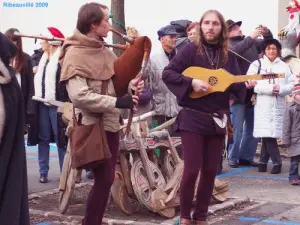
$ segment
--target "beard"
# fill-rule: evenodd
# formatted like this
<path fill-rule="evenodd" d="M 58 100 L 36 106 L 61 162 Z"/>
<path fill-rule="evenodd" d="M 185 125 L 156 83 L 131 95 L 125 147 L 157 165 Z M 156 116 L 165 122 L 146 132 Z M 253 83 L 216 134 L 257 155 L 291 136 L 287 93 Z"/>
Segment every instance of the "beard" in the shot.
<path fill-rule="evenodd" d="M 217 43 L 218 42 L 220 37 L 218 37 L 220 36 L 215 34 L 213 35 L 209 35 L 211 36 L 205 35 L 204 34 L 204 39 L 206 42 L 213 43 Z"/>

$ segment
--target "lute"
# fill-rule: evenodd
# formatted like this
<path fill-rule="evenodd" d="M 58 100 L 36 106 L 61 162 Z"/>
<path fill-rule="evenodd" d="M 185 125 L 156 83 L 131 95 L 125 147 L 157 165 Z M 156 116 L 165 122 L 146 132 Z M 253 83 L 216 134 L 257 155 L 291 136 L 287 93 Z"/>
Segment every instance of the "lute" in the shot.
<path fill-rule="evenodd" d="M 285 78 L 285 74 L 281 73 L 275 74 L 276 73 L 266 74 L 243 75 L 234 75 L 223 69 L 219 69 L 215 70 L 198 67 L 189 67 L 182 73 L 184 76 L 205 81 L 209 84 L 208 91 L 204 93 L 202 92 L 195 92 L 193 91 L 190 95 L 191 98 L 200 98 L 215 92 L 225 92 L 230 85 L 234 83 L 246 82 L 249 80 L 269 80 L 277 78 Z"/>

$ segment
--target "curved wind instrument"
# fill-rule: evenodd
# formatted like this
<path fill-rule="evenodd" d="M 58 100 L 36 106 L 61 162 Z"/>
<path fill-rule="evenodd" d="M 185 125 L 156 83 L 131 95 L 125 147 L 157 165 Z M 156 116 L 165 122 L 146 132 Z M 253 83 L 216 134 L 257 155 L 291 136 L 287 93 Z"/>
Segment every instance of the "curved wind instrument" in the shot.
<path fill-rule="evenodd" d="M 103 42 L 105 46 L 110 47 L 116 48 L 124 50 L 120 57 L 118 57 L 114 64 L 115 73 L 112 79 L 114 86 L 115 91 L 117 96 L 122 96 L 128 94 L 128 86 L 131 80 L 135 78 L 139 75 L 138 83 L 141 79 L 145 79 L 146 77 L 145 73 L 146 67 L 150 57 L 151 49 L 152 45 L 151 41 L 147 36 L 143 36 L 133 39 L 127 36 L 112 28 L 111 27 L 110 31 L 122 37 L 126 42 L 130 43 L 130 45 L 114 44 L 108 44 Z M 54 40 L 64 41 L 65 39 L 61 38 L 49 37 L 37 35 L 28 35 L 15 32 L 14 35 L 16 36 L 32 38 L 45 40 L 50 41 L 56 41 Z M 128 135 L 131 123 L 133 112 L 131 112 L 126 130 Z"/>

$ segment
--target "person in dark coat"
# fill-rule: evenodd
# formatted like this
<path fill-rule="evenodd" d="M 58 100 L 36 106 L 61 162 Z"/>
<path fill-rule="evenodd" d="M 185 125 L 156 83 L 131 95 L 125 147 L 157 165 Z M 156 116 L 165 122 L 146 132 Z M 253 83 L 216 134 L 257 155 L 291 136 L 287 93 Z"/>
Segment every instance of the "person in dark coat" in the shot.
<path fill-rule="evenodd" d="M 242 102 L 234 96 L 231 96 L 231 102 L 232 104 L 230 108 L 231 112 L 231 120 L 233 127 L 233 143 L 228 146 L 228 163 L 233 168 L 237 168 L 239 165 L 244 166 L 258 166 L 258 163 L 254 161 L 254 158 L 257 147 L 258 140 L 253 137 L 254 109 L 251 99 L 254 90 L 244 90 L 246 94 L 246 98 L 244 102 Z M 262 40 L 257 37 L 261 36 L 265 39 L 269 39 L 273 37 L 271 32 L 267 27 L 261 26 L 255 29 L 250 36 L 244 36 L 241 29 L 242 21 L 235 22 L 230 19 L 226 21 L 227 27 L 228 25 L 230 49 L 246 59 L 237 56 L 237 58 L 241 71 L 241 75 L 245 75 L 247 73 L 250 63 L 258 59 L 263 38 Z M 245 59 L 249 60 L 250 62 L 246 61 Z M 258 69 L 257 73 L 259 73 Z"/>
<path fill-rule="evenodd" d="M 66 127 L 62 120 L 61 115 L 57 113 L 57 107 L 44 104 L 44 103 L 35 101 L 34 108 L 34 115 L 36 119 L 31 123 L 28 132 L 28 140 L 27 144 L 30 146 L 38 144 L 38 150 L 40 178 L 39 181 L 42 183 L 48 183 L 49 159 L 50 143 L 55 141 L 57 146 L 58 152 L 60 171 L 62 168 L 67 144 Z M 49 100 L 55 100 L 65 102 L 70 101 L 64 84 L 59 82 L 60 79 L 61 67 L 58 60 L 62 43 L 61 41 L 42 41 L 42 45 L 44 52 L 39 64 L 37 73 L 34 76 L 34 80 L 35 96 Z M 50 26 L 46 32 L 45 30 L 45 35 L 50 36 L 50 35 L 57 38 L 63 38 L 63 34 L 57 29 Z"/>
<path fill-rule="evenodd" d="M 44 52 L 42 48 L 34 50 L 34 54 L 31 56 L 31 60 L 33 68 L 33 71 L 35 75 L 37 72 L 38 67 L 39 63 L 40 60 Z"/>
<path fill-rule="evenodd" d="M 171 25 L 175 27 L 177 35 L 176 36 L 176 46 L 174 50 L 170 53 L 169 59 L 171 60 L 178 51 L 181 48 L 187 43 L 189 42 L 188 34 L 187 33 L 187 29 L 192 22 L 193 21 L 187 20 L 174 20 L 176 21 L 171 21 L 170 24 Z"/>
<path fill-rule="evenodd" d="M 178 115 L 175 123 L 178 131 L 180 132 L 182 143 L 184 165 L 184 169 L 180 187 L 180 214 L 181 212 L 180 224 L 192 224 L 192 219 L 198 225 L 208 225 L 206 221 L 209 203 L 212 195 L 215 177 L 220 159 L 224 146 L 226 130 L 226 124 L 219 121 L 225 121 L 229 114 L 229 100 L 230 94 L 236 95 L 239 99 L 243 100 L 246 94 L 242 91 L 246 84 L 233 84 L 224 92 L 216 92 L 200 98 L 193 99 L 188 96 L 192 91 L 205 93 L 208 89 L 209 85 L 206 81 L 195 79 L 182 75 L 183 71 L 192 66 L 215 70 L 221 68 L 226 70 L 235 75 L 240 74 L 240 70 L 235 55 L 228 51 L 228 33 L 226 24 L 224 18 L 221 13 L 215 10 L 210 10 L 205 12 L 200 21 L 200 34 L 198 44 L 190 43 L 180 50 L 170 62 L 163 72 L 162 78 L 165 84 L 178 99 L 178 103 L 182 108 Z M 192 218 L 191 217 L 192 204 L 195 190 L 195 184 L 200 168 L 201 170 L 201 175 L 197 192 L 196 203 Z M 252 87 L 251 81 L 248 87 Z"/>
<path fill-rule="evenodd" d="M 30 56 L 24 52 L 23 53 L 22 44 L 22 38 L 14 35 L 15 32 L 20 32 L 15 28 L 9 28 L 5 33 L 5 34 L 8 38 L 14 42 L 17 47 L 17 55 L 12 60 L 12 65 L 16 71 L 17 72 L 16 76 L 19 84 L 21 88 L 24 100 L 25 114 L 25 123 L 29 123 L 33 118 L 32 105 L 32 97 L 34 94 L 33 75 L 33 71 Z"/>
<path fill-rule="evenodd" d="M 174 50 L 170 53 L 169 60 L 173 60 L 171 59 L 176 55 L 178 51 L 184 47 L 187 43 L 193 42 L 198 40 L 199 32 L 199 26 L 198 22 L 190 22 L 185 31 L 186 35 L 186 37 L 179 37 L 177 36 L 176 42 L 176 46 Z"/>
<path fill-rule="evenodd" d="M 30 225 L 29 217 L 28 196 L 28 183 L 27 176 L 26 155 L 24 143 L 24 111 L 22 94 L 15 75 L 16 73 L 14 69 L 9 64 L 11 59 L 17 55 L 17 47 L 5 35 L 0 32 L 0 224 L 7 225 Z"/>

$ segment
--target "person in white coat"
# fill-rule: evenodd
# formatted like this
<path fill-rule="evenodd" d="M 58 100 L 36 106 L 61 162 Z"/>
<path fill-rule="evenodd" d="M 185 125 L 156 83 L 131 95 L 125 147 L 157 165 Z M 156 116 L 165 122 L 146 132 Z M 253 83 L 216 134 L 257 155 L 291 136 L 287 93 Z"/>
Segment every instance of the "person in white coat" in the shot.
<path fill-rule="evenodd" d="M 284 73 L 286 78 L 277 78 L 273 80 L 259 80 L 254 88 L 254 92 L 256 95 L 256 99 L 254 109 L 254 127 L 253 136 L 262 139 L 262 146 L 260 160 L 258 170 L 260 172 L 266 172 L 269 159 L 271 158 L 273 165 L 271 172 L 271 174 L 277 174 L 281 172 L 281 167 L 282 163 L 277 142 L 277 138 L 282 138 L 282 126 L 286 102 L 285 101 L 285 96 L 289 95 L 292 91 L 294 83 L 292 74 L 288 65 L 280 59 L 281 53 L 281 45 L 277 39 L 269 39 L 264 41 L 262 46 L 263 54 L 262 58 L 253 62 L 250 66 L 247 73 L 249 75 L 258 73 L 258 68 L 261 67 L 260 72 L 261 74 L 274 73 Z"/>

